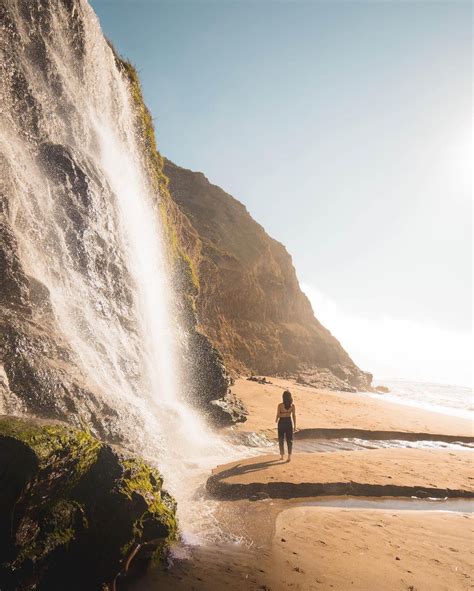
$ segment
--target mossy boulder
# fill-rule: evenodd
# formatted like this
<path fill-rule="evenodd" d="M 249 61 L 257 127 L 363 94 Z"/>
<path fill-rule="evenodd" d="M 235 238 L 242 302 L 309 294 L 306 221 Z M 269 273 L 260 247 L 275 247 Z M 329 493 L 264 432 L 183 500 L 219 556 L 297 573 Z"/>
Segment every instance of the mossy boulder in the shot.
<path fill-rule="evenodd" d="M 101 442 L 88 433 L 62 424 L 0 416 L 0 590 L 7 591 L 78 589 L 84 590 L 107 589 L 118 573 L 124 570 L 128 558 L 140 547 L 146 547 L 148 557 L 162 558 L 167 546 L 177 535 L 174 499 L 162 489 L 162 479 L 158 471 L 140 458 L 132 457 Z"/>

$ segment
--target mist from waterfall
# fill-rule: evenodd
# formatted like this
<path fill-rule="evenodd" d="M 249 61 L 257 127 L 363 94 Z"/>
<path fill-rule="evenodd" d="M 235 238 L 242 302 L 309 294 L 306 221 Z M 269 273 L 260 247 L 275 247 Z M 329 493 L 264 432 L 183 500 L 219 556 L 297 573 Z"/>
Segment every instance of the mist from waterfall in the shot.
<path fill-rule="evenodd" d="M 136 451 L 157 462 L 165 477 L 166 486 L 177 498 L 182 522 L 191 519 L 190 496 L 195 485 L 192 474 L 200 474 L 228 454 L 228 450 L 206 425 L 201 416 L 181 399 L 180 367 L 177 343 L 181 333 L 173 311 L 174 301 L 156 196 L 150 188 L 136 135 L 135 118 L 128 83 L 116 66 L 114 55 L 103 36 L 94 13 L 85 1 L 78 0 L 70 11 L 61 0 L 51 0 L 47 11 L 38 6 L 27 15 L 24 2 L 12 0 L 8 7 L 15 15 L 23 51 L 17 56 L 2 55 L 5 76 L 1 99 L 1 173 L 10 199 L 8 212 L 27 274 L 47 286 L 55 319 L 75 355 L 86 379 L 117 413 L 121 426 Z M 18 60 L 29 91 L 24 98 L 10 67 L 13 59 Z"/>

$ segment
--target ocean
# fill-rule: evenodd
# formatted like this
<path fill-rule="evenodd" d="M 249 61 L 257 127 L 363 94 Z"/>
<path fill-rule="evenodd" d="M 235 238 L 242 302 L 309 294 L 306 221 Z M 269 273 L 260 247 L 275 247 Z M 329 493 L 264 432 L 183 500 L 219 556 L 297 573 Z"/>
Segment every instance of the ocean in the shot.
<path fill-rule="evenodd" d="M 380 379 L 374 378 L 373 382 L 374 386 L 381 385 L 386 386 L 390 389 L 390 393 L 386 394 L 370 394 L 374 397 L 383 397 L 383 399 L 404 405 L 413 406 L 453 416 L 457 416 L 470 419 L 474 419 L 474 402 L 473 389 L 468 387 L 453 385 L 410 381 L 401 379 Z"/>

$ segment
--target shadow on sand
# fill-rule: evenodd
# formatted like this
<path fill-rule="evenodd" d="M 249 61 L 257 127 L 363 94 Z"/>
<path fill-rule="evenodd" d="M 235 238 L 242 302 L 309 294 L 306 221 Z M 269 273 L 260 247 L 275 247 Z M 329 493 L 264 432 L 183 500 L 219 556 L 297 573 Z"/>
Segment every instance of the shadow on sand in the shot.
<path fill-rule="evenodd" d="M 222 479 L 236 475 L 240 475 L 253 472 L 262 470 L 279 465 L 287 464 L 287 460 L 274 459 L 276 460 L 269 460 L 257 463 L 248 464 L 248 465 L 237 464 L 231 468 L 225 471 L 219 472 L 219 478 Z"/>

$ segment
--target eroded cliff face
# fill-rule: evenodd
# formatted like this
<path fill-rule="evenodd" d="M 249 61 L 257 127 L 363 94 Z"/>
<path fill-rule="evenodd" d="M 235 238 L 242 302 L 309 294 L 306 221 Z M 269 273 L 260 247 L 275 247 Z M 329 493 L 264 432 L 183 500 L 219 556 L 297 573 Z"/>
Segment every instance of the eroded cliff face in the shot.
<path fill-rule="evenodd" d="M 215 185 L 211 184 L 203 174 L 181 168 L 166 160 L 164 171 L 168 177 L 171 196 L 192 227 L 187 232 L 187 253 L 192 260 L 198 276 L 199 288 L 197 299 L 197 310 L 200 328 L 221 352 L 227 366 L 235 372 L 252 372 L 264 374 L 287 374 L 299 376 L 300 380 L 335 389 L 368 389 L 372 376 L 357 367 L 338 341 L 316 318 L 309 301 L 300 288 L 290 256 L 282 244 L 271 238 L 258 223 L 253 220 L 244 205 Z"/>

